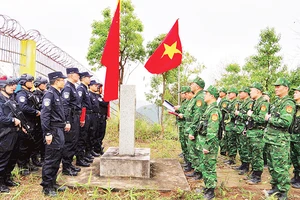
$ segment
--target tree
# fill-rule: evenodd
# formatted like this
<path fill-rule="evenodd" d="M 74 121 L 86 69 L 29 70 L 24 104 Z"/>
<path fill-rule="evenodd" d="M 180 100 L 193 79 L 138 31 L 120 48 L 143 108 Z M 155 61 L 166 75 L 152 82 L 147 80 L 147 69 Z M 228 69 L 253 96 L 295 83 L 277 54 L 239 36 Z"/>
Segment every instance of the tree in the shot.
<path fill-rule="evenodd" d="M 143 38 L 141 34 L 143 31 L 143 25 L 141 21 L 134 13 L 134 7 L 132 4 L 131 0 L 121 0 L 120 27 L 120 55 L 119 68 L 120 78 L 119 85 L 123 84 L 124 77 L 124 73 L 125 67 L 128 62 L 143 62 L 145 57 L 145 49 L 143 45 Z M 88 59 L 90 65 L 94 66 L 93 70 L 95 70 L 102 67 L 100 61 L 102 54 L 106 41 L 111 23 L 112 17 L 111 11 L 108 7 L 102 11 L 103 21 L 94 21 L 92 24 L 92 36 L 90 39 L 90 44 L 87 56 L 87 61 Z"/>

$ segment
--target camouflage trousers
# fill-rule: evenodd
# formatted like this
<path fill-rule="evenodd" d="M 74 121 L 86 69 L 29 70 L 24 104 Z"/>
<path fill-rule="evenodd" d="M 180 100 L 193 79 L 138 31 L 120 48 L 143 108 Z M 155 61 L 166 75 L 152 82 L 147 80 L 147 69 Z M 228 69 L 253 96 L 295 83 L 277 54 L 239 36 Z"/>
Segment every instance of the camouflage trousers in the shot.
<path fill-rule="evenodd" d="M 196 172 L 201 172 L 201 161 L 202 147 L 201 143 L 200 138 L 199 136 L 195 136 L 195 139 L 193 140 L 188 139 L 188 143 L 189 155 L 190 160 L 189 160 L 192 164 L 192 169 L 193 167 Z"/>
<path fill-rule="evenodd" d="M 231 157 L 235 158 L 237 153 L 237 133 L 233 130 L 229 130 L 227 131 L 226 129 L 226 134 L 228 137 L 228 156 Z"/>
<path fill-rule="evenodd" d="M 281 192 L 288 192 L 290 188 L 290 182 L 289 171 L 290 165 L 289 161 L 290 151 L 290 144 L 289 142 L 285 142 L 282 146 L 266 143 L 266 148 L 269 172 L 271 176 L 271 180 L 270 183 L 272 186 L 276 186 Z"/>
<path fill-rule="evenodd" d="M 291 141 L 290 146 L 291 144 L 291 161 L 293 165 L 294 169 L 294 174 L 298 173 L 299 175 L 300 171 L 300 142 L 295 142 Z"/>
<path fill-rule="evenodd" d="M 205 185 L 205 188 L 209 189 L 211 188 L 215 188 L 217 184 L 217 180 L 216 167 L 218 150 L 219 146 L 219 142 L 217 138 L 213 138 L 211 142 L 212 142 L 212 148 L 208 150 L 211 151 L 207 154 L 203 154 L 202 152 L 202 156 L 203 160 L 201 166 L 201 170 L 202 172 Z"/>
<path fill-rule="evenodd" d="M 179 126 L 178 129 L 179 127 L 179 139 L 181 146 L 182 151 L 185 157 L 186 156 L 187 156 L 188 153 L 187 148 L 187 137 L 184 132 L 185 128 L 184 130 L 184 127 Z"/>
<path fill-rule="evenodd" d="M 238 150 L 240 157 L 241 162 L 248 163 L 250 162 L 249 145 L 249 143 L 247 137 L 247 136 L 242 133 L 241 133 L 237 135 L 237 139 L 238 143 L 237 141 Z"/>
<path fill-rule="evenodd" d="M 223 153 L 229 152 L 228 151 L 228 137 L 225 131 L 223 138 L 220 140 L 219 144 L 220 148 L 220 152 Z"/>
<path fill-rule="evenodd" d="M 263 153 L 264 147 L 265 145 L 263 141 L 263 134 L 261 133 L 262 134 L 257 134 L 256 133 L 257 137 L 248 137 L 249 151 L 250 156 L 251 154 L 251 162 L 252 170 L 255 171 L 263 171 L 264 166 Z M 251 129 L 253 130 L 248 130 L 248 132 L 254 132 L 258 133 L 262 131 L 258 130 L 257 130 Z"/>

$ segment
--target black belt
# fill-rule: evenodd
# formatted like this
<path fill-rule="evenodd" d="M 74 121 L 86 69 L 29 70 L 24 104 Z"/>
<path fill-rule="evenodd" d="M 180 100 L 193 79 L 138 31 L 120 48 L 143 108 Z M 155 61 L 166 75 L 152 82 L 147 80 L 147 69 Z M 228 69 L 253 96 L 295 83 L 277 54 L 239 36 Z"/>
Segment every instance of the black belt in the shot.
<path fill-rule="evenodd" d="M 287 132 L 289 130 L 287 128 L 275 127 L 277 126 L 270 125 L 270 128 L 284 132 Z"/>
<path fill-rule="evenodd" d="M 67 123 L 59 122 L 51 122 L 50 125 L 51 126 L 58 128 L 65 128 L 66 124 Z"/>

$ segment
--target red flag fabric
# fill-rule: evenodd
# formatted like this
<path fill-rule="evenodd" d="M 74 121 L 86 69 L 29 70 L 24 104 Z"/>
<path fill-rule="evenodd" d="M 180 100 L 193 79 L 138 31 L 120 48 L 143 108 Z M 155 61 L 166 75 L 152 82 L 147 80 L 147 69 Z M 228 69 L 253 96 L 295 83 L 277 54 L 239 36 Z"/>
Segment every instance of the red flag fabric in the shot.
<path fill-rule="evenodd" d="M 106 73 L 104 87 L 104 101 L 109 101 L 113 100 L 118 99 L 119 71 L 119 60 L 120 38 L 120 0 L 118 2 L 118 3 L 110 28 L 108 35 L 108 37 L 104 48 L 101 60 L 101 64 L 105 66 L 106 66 Z"/>
<path fill-rule="evenodd" d="M 150 73 L 155 74 L 160 74 L 172 69 L 175 68 L 181 64 L 182 58 L 182 48 L 180 39 L 178 31 L 178 20 L 176 20 L 176 21 L 172 28 L 165 38 L 148 60 L 145 65 L 145 67 Z"/>

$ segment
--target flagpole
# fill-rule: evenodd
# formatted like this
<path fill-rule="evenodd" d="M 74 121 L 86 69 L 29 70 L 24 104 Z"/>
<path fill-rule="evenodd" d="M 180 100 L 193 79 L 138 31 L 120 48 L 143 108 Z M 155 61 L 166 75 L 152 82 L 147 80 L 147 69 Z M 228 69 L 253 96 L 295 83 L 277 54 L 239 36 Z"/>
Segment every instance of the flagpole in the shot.
<path fill-rule="evenodd" d="M 180 64 L 178 67 L 178 105 L 180 105 L 180 92 L 179 94 L 180 90 Z"/>

